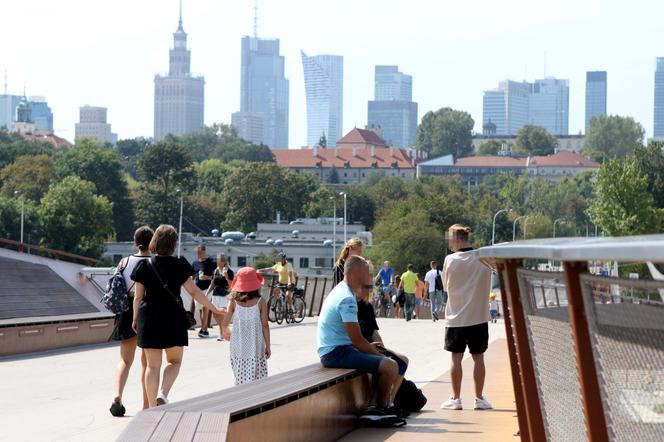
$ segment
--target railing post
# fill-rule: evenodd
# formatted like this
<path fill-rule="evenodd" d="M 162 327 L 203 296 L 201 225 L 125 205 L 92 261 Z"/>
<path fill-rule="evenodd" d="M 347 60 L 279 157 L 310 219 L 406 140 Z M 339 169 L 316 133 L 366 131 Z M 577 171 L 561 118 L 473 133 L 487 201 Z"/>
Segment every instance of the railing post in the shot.
<path fill-rule="evenodd" d="M 312 317 L 313 315 L 313 308 L 316 295 L 316 293 L 318 282 L 318 277 L 314 277 L 314 285 L 312 298 L 312 302 L 310 306 L 309 316 Z"/>
<path fill-rule="evenodd" d="M 601 394 L 593 353 L 592 343 L 588 321 L 585 309 L 580 279 L 580 275 L 588 272 L 587 262 L 578 261 L 574 262 L 567 261 L 563 263 L 566 281 L 568 304 L 569 318 L 576 355 L 577 367 L 586 426 L 588 437 L 591 442 L 604 442 L 609 440 Z"/>
<path fill-rule="evenodd" d="M 323 287 L 321 291 L 321 299 L 318 311 L 318 316 L 320 316 L 320 314 L 325 297 L 325 292 L 328 278 L 324 278 L 323 281 Z"/>
<path fill-rule="evenodd" d="M 521 384 L 528 426 L 529 440 L 533 442 L 546 441 L 546 436 L 541 406 L 537 384 L 533 359 L 526 327 L 526 320 L 521 298 L 518 280 L 517 270 L 522 264 L 522 259 L 505 259 L 507 283 L 505 292 L 511 311 L 511 320 L 519 365 L 521 369 Z M 525 429 L 521 429 L 522 435 Z"/>
<path fill-rule="evenodd" d="M 503 260 L 497 262 L 497 270 L 500 284 L 502 307 L 504 319 L 512 379 L 514 393 L 517 411 L 517 416 L 519 427 L 519 434 L 523 442 L 530 442 L 530 435 L 528 429 L 527 412 L 523 395 L 521 374 L 517 357 L 517 351 L 513 331 L 513 327 L 511 315 L 509 309 L 509 304 L 506 288 L 506 284 L 504 272 L 505 268 Z"/>

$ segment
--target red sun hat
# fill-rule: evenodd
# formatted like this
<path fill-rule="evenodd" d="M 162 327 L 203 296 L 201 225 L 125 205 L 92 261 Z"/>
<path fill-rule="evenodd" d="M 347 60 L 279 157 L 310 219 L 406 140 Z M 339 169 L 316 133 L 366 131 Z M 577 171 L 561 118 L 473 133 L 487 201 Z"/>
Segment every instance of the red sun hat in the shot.
<path fill-rule="evenodd" d="M 251 292 L 260 290 L 264 282 L 263 276 L 257 273 L 255 269 L 251 267 L 242 267 L 236 274 L 231 284 L 231 289 L 237 292 Z"/>

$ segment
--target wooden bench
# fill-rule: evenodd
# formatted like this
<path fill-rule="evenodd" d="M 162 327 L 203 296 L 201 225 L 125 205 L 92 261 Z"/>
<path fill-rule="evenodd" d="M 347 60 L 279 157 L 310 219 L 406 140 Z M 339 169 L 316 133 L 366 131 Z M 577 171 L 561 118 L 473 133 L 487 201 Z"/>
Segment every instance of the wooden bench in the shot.
<path fill-rule="evenodd" d="M 367 406 L 371 397 L 371 384 L 369 375 L 346 369 L 325 369 L 318 363 L 274 376 L 249 384 L 239 386 L 191 399 L 139 412 L 118 439 L 122 441 L 242 441 L 252 440 L 269 441 L 328 441 L 336 440 L 356 428 L 358 412 Z"/>

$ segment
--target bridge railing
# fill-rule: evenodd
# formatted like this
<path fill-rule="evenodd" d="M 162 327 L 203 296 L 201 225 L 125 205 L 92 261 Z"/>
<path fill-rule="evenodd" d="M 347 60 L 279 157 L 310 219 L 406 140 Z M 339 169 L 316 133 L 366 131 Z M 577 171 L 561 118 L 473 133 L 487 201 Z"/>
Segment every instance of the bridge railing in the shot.
<path fill-rule="evenodd" d="M 592 275 L 588 263 L 593 261 L 629 263 L 664 262 L 664 235 L 617 238 L 534 240 L 480 248 L 481 258 L 495 267 L 500 280 L 505 322 L 521 438 L 526 441 L 561 440 L 664 440 L 664 282 Z M 562 272 L 545 272 L 536 270 L 547 267 L 539 263 L 546 261 L 562 261 Z"/>
<path fill-rule="evenodd" d="M 93 266 L 101 262 L 100 260 L 59 250 L 48 248 L 33 244 L 29 244 L 3 238 L 0 238 L 0 247 L 15 250 L 19 252 L 48 257 L 57 260 L 61 260 L 89 266 Z"/>
<path fill-rule="evenodd" d="M 304 290 L 304 298 L 307 308 L 307 316 L 311 317 L 318 316 L 321 310 L 323 301 L 333 287 L 333 281 L 331 277 L 319 276 L 306 276 L 298 281 L 297 287 Z M 265 283 L 262 289 L 262 294 L 266 300 L 269 295 L 271 288 L 276 285 L 277 275 L 268 274 L 264 274 L 265 279 Z"/>

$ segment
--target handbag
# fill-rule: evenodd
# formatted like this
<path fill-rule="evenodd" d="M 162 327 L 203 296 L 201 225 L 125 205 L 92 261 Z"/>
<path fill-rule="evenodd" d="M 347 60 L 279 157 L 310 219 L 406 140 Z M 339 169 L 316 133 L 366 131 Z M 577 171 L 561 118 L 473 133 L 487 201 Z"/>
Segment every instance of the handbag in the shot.
<path fill-rule="evenodd" d="M 185 310 L 182 304 L 181 298 L 177 297 L 170 289 L 166 283 L 164 282 L 154 264 L 153 259 L 155 258 L 150 258 L 148 261 L 150 267 L 159 281 L 163 288 L 173 299 L 177 304 L 181 307 L 184 314 L 187 325 L 187 329 L 190 329 L 196 325 L 196 320 L 193 314 L 189 311 Z"/>

